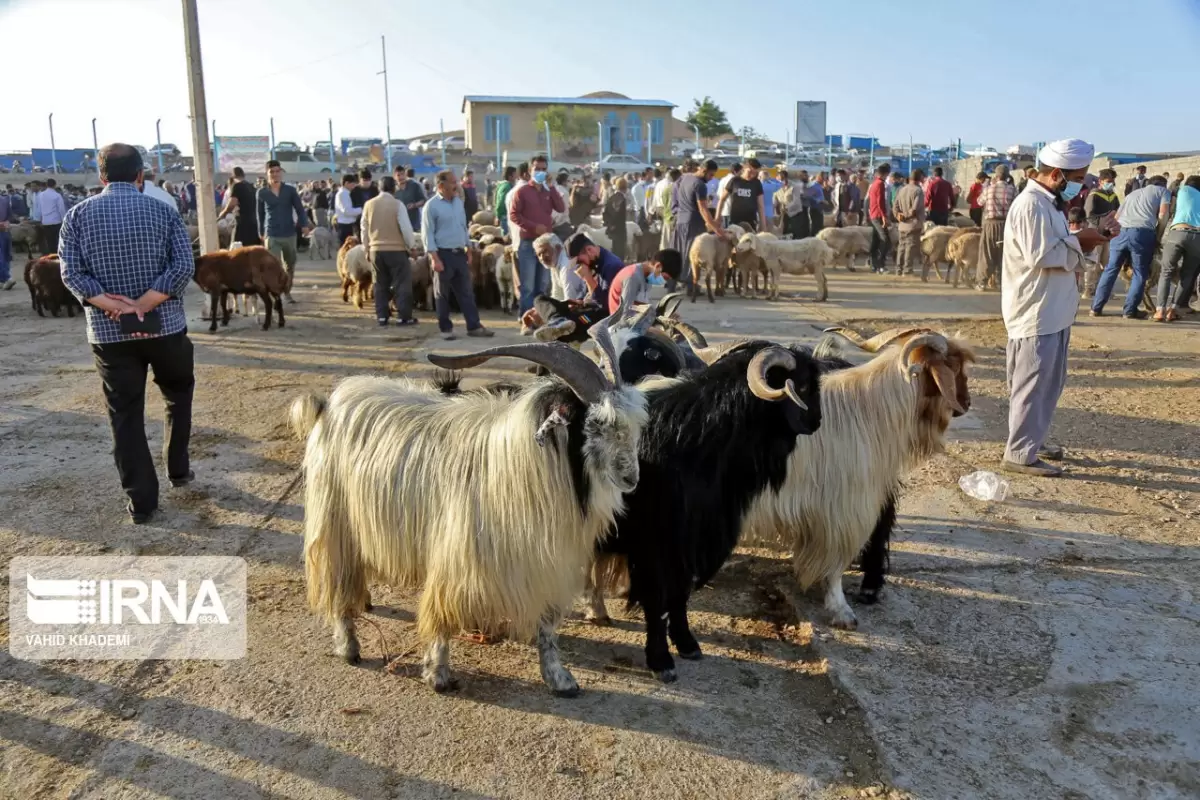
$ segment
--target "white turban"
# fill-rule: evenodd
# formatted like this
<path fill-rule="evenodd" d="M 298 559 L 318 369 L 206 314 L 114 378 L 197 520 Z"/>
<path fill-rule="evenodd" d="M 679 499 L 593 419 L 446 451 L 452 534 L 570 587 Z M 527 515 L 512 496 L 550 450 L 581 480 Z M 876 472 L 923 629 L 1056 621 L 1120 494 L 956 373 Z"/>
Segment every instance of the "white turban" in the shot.
<path fill-rule="evenodd" d="M 1063 139 L 1046 144 L 1038 153 L 1038 159 L 1041 164 L 1063 170 L 1076 170 L 1088 167 L 1093 159 L 1095 149 L 1093 145 L 1080 139 Z"/>

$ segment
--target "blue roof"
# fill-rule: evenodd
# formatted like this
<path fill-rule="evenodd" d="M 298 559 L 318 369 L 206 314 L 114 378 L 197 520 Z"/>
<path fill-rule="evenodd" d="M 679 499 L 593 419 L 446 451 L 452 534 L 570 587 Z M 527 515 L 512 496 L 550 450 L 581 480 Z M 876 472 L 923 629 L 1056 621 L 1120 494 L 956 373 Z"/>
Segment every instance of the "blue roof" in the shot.
<path fill-rule="evenodd" d="M 627 106 L 669 107 L 673 109 L 676 105 L 664 100 L 602 97 L 545 97 L 469 95 L 463 98 L 463 112 L 467 102 L 514 104 L 559 105 Z"/>

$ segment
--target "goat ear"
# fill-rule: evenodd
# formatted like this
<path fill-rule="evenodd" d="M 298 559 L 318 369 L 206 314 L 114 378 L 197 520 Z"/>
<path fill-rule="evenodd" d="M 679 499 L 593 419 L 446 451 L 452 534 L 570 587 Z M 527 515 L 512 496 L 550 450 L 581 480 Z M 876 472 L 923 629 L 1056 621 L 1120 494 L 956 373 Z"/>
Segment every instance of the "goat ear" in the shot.
<path fill-rule="evenodd" d="M 954 372 L 948 365 L 941 361 L 930 364 L 932 377 L 936 386 L 945 402 L 957 413 L 964 414 L 966 410 L 957 399 L 956 382 L 956 376 Z"/>

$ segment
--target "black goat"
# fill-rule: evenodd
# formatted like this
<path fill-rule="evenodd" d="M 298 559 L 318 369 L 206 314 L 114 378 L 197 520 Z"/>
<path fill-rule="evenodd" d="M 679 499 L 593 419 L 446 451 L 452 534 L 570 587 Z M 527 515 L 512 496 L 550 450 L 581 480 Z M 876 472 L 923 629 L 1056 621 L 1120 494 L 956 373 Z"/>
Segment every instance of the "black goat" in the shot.
<path fill-rule="evenodd" d="M 703 371 L 684 373 L 681 378 L 658 385 L 653 380 L 643 387 L 649 400 L 649 419 L 639 444 L 640 482 L 626 497 L 626 511 L 600 546 L 601 553 L 624 556 L 629 568 L 629 606 L 641 606 L 647 623 L 646 655 L 648 667 L 664 682 L 676 680 L 675 665 L 668 648 L 668 635 L 682 658 L 700 659 L 700 646 L 688 627 L 687 602 L 693 590 L 706 584 L 722 566 L 737 543 L 745 514 L 759 493 L 782 485 L 797 436 L 811 434 L 820 426 L 819 367 L 808 352 L 760 341 L 741 344 Z"/>

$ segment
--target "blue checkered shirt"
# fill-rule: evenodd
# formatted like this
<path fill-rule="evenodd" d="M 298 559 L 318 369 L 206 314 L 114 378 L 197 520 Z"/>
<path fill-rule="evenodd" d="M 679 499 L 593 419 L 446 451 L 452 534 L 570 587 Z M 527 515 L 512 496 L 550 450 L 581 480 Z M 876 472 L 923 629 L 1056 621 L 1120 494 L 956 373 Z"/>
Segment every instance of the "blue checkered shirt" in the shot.
<path fill-rule="evenodd" d="M 78 203 L 67 212 L 60 233 L 59 253 L 63 282 L 81 301 L 105 293 L 120 294 L 135 300 L 151 289 L 171 297 L 157 307 L 162 321 L 161 336 L 186 331 L 186 315 L 181 297 L 194 274 L 193 252 L 187 230 L 180 215 L 162 202 L 142 194 L 131 183 L 110 183 L 101 194 Z M 109 319 L 100 309 L 85 304 L 89 343 L 110 344 L 134 338 L 121 333 L 119 323 Z"/>

